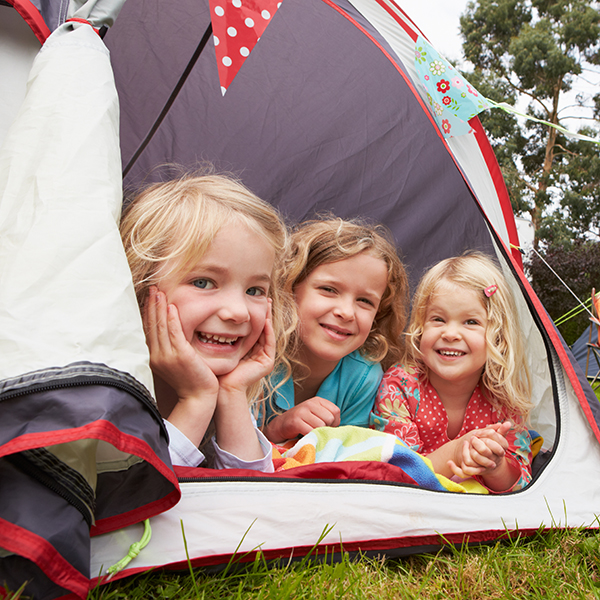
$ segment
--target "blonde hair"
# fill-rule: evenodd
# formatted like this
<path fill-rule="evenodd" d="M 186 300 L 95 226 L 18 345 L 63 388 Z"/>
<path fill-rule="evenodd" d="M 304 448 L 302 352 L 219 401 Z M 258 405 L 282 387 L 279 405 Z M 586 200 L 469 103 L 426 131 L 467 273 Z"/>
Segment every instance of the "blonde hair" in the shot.
<path fill-rule="evenodd" d="M 364 253 L 368 254 L 384 261 L 387 267 L 387 283 L 370 334 L 360 350 L 361 354 L 373 362 L 381 362 L 384 369 L 398 360 L 403 353 L 403 339 L 402 334 L 407 321 L 408 281 L 404 266 L 399 258 L 390 233 L 381 225 L 372 226 L 358 219 L 346 220 L 339 218 L 326 218 L 304 222 L 296 227 L 291 236 L 291 248 L 285 271 L 284 291 L 289 294 L 319 266 L 340 261 Z M 293 366 L 302 370 L 303 365 L 295 359 L 298 349 L 298 335 L 296 330 L 290 337 L 286 354 Z"/>
<path fill-rule="evenodd" d="M 416 368 L 427 377 L 427 368 L 422 359 L 420 344 L 429 306 L 443 282 L 448 282 L 476 293 L 486 311 L 487 316 L 486 341 L 487 357 L 481 380 L 488 400 L 496 409 L 504 408 L 510 417 L 521 423 L 525 421 L 532 407 L 531 399 L 531 381 L 514 299 L 504 275 L 491 258 L 481 252 L 469 252 L 464 255 L 443 260 L 429 269 L 421 279 L 414 297 L 410 321 L 407 333 L 407 352 L 405 363 Z M 484 290 L 496 285 L 495 291 L 488 296 Z"/>
<path fill-rule="evenodd" d="M 121 235 L 132 274 L 138 302 L 141 308 L 147 297 L 150 286 L 155 285 L 164 277 L 189 270 L 202 258 L 222 226 L 236 219 L 261 236 L 276 251 L 269 296 L 272 300 L 272 319 L 276 342 L 276 363 L 282 359 L 293 312 L 293 300 L 281 290 L 283 260 L 288 246 L 287 228 L 276 210 L 251 192 L 239 181 L 230 175 L 184 175 L 172 180 L 151 185 L 138 194 L 126 208 L 121 221 Z M 249 390 L 249 403 L 256 402 L 265 382 L 259 382 Z"/>

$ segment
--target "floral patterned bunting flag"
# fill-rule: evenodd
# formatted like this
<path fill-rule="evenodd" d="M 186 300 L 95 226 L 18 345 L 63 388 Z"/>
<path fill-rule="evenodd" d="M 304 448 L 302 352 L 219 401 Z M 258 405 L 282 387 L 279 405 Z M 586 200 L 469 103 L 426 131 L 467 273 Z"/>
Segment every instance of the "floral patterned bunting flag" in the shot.
<path fill-rule="evenodd" d="M 423 37 L 419 36 L 416 43 L 415 52 L 415 66 L 420 80 L 425 90 L 432 113 L 445 137 L 459 136 L 470 132 L 469 119 L 490 107 L 487 99 L 483 96 L 460 75 L 456 69 L 439 54 Z"/>

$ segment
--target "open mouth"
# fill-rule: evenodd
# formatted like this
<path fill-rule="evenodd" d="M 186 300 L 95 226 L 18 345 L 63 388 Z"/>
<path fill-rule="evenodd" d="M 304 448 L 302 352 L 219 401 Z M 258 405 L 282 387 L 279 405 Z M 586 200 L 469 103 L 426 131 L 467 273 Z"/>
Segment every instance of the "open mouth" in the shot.
<path fill-rule="evenodd" d="M 213 334 L 209 334 L 201 332 L 197 332 L 197 337 L 201 342 L 210 344 L 219 345 L 227 345 L 231 346 L 241 338 L 237 337 L 232 337 L 224 336 Z"/>
<path fill-rule="evenodd" d="M 465 355 L 466 353 L 462 351 L 439 350 L 438 350 L 438 354 L 449 357 L 457 357 Z"/>

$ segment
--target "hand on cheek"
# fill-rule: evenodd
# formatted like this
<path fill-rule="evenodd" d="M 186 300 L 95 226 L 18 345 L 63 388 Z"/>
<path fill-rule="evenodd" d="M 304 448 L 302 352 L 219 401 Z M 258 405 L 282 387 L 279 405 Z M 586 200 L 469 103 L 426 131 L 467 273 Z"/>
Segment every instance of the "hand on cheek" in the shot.
<path fill-rule="evenodd" d="M 165 294 L 159 291 L 156 287 L 151 286 L 144 312 L 144 325 L 146 340 L 150 353 L 150 365 L 153 370 L 176 391 L 179 399 L 193 397 L 204 391 L 211 391 L 216 392 L 218 385 L 217 379 L 202 357 L 197 353 L 185 337 L 176 306 L 168 304 Z"/>
<path fill-rule="evenodd" d="M 196 445 L 200 444 L 215 410 L 218 391 L 218 380 L 205 362 L 185 338 L 177 310 L 174 305 L 167 305 L 166 295 L 153 286 L 150 290 L 143 312 L 143 321 L 147 344 L 149 349 L 151 370 L 175 390 L 178 401 L 167 419 L 173 424 Z"/>
<path fill-rule="evenodd" d="M 246 393 L 247 388 L 270 374 L 274 366 L 276 342 L 272 322 L 272 315 L 271 310 L 272 302 L 269 298 L 263 329 L 257 341 L 247 355 L 241 359 L 237 366 L 229 373 L 219 377 L 220 391 L 238 391 Z"/>

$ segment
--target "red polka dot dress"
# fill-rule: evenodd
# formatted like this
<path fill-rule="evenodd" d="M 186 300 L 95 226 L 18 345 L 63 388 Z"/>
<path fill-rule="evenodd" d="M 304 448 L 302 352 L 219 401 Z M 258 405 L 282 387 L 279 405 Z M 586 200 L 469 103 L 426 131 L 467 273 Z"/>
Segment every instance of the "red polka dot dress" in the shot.
<path fill-rule="evenodd" d="M 447 435 L 448 419 L 445 408 L 433 386 L 426 380 L 419 380 L 418 373 L 411 373 L 398 364 L 388 369 L 383 378 L 376 397 L 375 405 L 370 417 L 370 426 L 374 429 L 394 434 L 418 452 L 427 455 L 451 440 Z M 512 428 L 506 436 L 509 446 L 506 459 L 519 467 L 521 477 L 509 491 L 520 489 L 531 481 L 531 439 L 527 430 Z M 507 415 L 495 410 L 486 399 L 478 385 L 468 403 L 462 427 L 457 437 L 461 437 L 469 431 L 507 420 Z M 476 478 L 482 484 L 481 478 Z"/>

